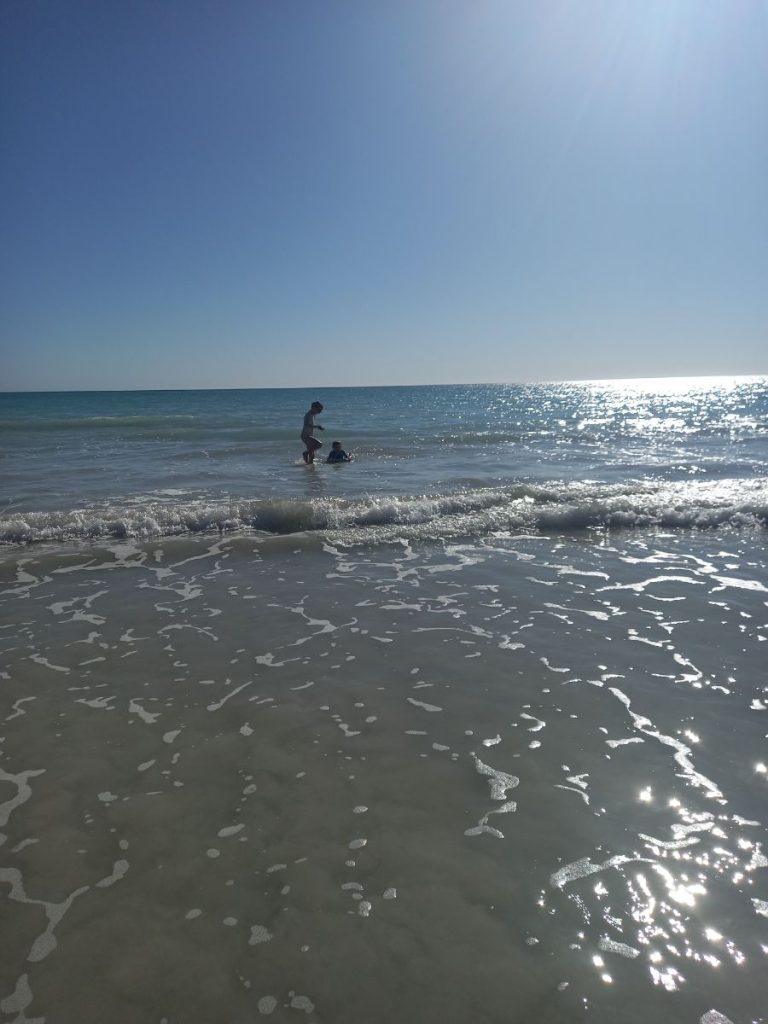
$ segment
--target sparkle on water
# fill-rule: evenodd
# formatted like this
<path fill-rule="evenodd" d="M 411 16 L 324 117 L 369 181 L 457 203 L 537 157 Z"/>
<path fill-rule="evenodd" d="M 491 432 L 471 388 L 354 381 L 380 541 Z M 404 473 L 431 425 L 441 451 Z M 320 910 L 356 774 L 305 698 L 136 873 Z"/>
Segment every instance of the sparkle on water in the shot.
<path fill-rule="evenodd" d="M 476 389 L 402 389 L 391 401 L 415 408 L 402 436 L 398 473 L 416 480 L 420 458 L 445 475 L 442 500 L 397 496 L 389 453 L 371 457 L 371 501 L 351 527 L 343 516 L 362 477 L 291 472 L 304 488 L 300 504 L 283 494 L 271 509 L 276 528 L 175 538 L 163 537 L 6 549 L 0 554 L 0 676 L 7 702 L 0 733 L 0 887 L 5 935 L 0 1006 L 17 1023 L 47 1020 L 72 1024 L 274 1019 L 356 1021 L 509 1020 L 509 1013 L 548 1024 L 679 1019 L 684 1024 L 765 1024 L 768 888 L 766 789 L 768 590 L 763 503 L 765 382 L 689 380 L 488 388 L 483 416 Z M 145 474 L 196 463 L 185 442 L 172 449 L 147 445 Z M 504 515 L 487 513 L 489 479 L 503 472 Z M 541 485 L 509 483 L 510 450 Z M 88 532 L 95 523 L 83 509 L 73 517 Z M 140 494 L 135 515 L 148 522 Z"/>

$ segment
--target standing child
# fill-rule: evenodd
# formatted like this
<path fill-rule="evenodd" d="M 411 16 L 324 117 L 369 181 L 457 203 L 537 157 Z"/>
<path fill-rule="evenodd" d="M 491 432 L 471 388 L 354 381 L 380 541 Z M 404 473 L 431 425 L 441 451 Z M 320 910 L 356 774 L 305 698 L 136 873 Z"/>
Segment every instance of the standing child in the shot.
<path fill-rule="evenodd" d="M 322 442 L 318 441 L 313 435 L 314 431 L 324 429 L 320 424 L 316 424 L 314 419 L 316 415 L 323 411 L 323 405 L 318 401 L 314 401 L 305 415 L 301 435 L 301 440 L 305 445 L 305 449 L 302 455 L 305 463 L 310 464 L 314 463 L 314 454 L 322 446 Z"/>

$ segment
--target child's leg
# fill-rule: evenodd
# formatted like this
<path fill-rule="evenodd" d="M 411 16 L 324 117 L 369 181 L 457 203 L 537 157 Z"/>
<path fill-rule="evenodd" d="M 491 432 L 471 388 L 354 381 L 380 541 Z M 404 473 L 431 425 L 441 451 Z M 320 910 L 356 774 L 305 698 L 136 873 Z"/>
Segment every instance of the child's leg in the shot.
<path fill-rule="evenodd" d="M 302 442 L 305 446 L 305 449 L 302 453 L 302 457 L 305 463 L 309 463 L 311 461 L 310 457 L 312 436 L 302 431 L 301 438 Z"/>
<path fill-rule="evenodd" d="M 315 452 L 322 447 L 322 443 L 312 436 L 309 440 L 308 449 L 308 462 L 313 464 Z"/>

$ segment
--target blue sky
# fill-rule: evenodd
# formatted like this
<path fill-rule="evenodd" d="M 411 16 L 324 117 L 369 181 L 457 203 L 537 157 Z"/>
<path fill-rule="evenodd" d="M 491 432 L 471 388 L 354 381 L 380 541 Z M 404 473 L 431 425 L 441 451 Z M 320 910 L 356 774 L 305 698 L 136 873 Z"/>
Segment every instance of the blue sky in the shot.
<path fill-rule="evenodd" d="M 4 201 L 0 271 L 1 389 L 160 388 L 502 381 L 768 372 L 768 4 L 763 0 L 375 0 L 5 0 L 0 10 L 0 184 Z"/>

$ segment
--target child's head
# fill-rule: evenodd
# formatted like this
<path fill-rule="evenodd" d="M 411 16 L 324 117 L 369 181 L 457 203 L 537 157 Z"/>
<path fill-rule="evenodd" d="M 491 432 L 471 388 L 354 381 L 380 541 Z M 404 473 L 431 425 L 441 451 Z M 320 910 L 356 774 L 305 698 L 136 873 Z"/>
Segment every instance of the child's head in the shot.
<path fill-rule="evenodd" d="M 335 450 L 340 450 L 342 446 L 341 447 L 341 442 L 335 440 L 332 444 L 332 449 Z"/>
<path fill-rule="evenodd" d="M 314 411 L 318 412 L 322 412 L 324 407 L 320 401 L 313 402 L 311 407 Z"/>

